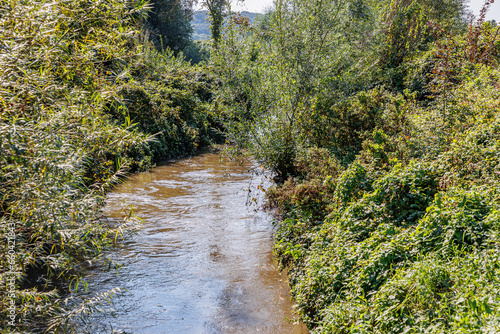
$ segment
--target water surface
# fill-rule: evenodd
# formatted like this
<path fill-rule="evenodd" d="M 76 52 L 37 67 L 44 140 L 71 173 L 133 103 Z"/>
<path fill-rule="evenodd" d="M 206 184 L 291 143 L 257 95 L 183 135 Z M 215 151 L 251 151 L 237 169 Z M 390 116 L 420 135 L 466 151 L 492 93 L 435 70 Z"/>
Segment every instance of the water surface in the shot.
<path fill-rule="evenodd" d="M 91 291 L 106 291 L 119 285 L 130 292 L 115 299 L 115 317 L 107 316 L 95 320 L 95 330 L 117 328 L 127 333 L 170 333 L 174 334 L 193 333 L 227 334 L 238 333 L 299 334 L 307 332 L 302 324 L 294 324 L 290 321 L 293 317 L 286 277 L 278 272 L 272 257 L 272 238 L 273 228 L 270 215 L 248 204 L 264 180 L 248 171 L 253 166 L 219 162 L 219 155 L 210 153 L 157 167 L 150 172 L 135 175 L 109 195 L 104 212 L 110 219 L 124 217 L 123 208 L 134 206 L 134 212 L 144 220 L 143 227 L 136 236 L 122 244 L 111 254 L 114 259 L 124 264 L 117 276 L 115 271 L 91 273 Z"/>

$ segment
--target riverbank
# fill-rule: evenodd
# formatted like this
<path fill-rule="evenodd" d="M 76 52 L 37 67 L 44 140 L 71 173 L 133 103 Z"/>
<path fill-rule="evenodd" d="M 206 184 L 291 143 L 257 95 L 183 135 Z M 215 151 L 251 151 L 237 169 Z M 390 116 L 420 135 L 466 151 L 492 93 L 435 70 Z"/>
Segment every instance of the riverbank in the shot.
<path fill-rule="evenodd" d="M 5 241 L 0 244 L 0 318 L 3 332 L 31 332 L 35 327 L 68 330 L 71 319 L 91 311 L 92 307 L 89 303 L 66 309 L 61 293 L 83 288 L 80 282 L 83 263 L 101 258 L 102 251 L 112 246 L 135 222 L 131 219 L 109 226 L 101 212 L 106 193 L 130 172 L 150 169 L 156 161 L 193 154 L 200 148 L 220 139 L 216 118 L 208 105 L 210 97 L 210 79 L 201 67 L 194 67 L 168 52 L 159 53 L 151 47 L 142 29 L 141 17 L 146 15 L 148 8 L 144 2 L 111 1 L 89 4 L 84 1 L 30 3 L 6 0 L 0 7 L 0 38 L 3 42 L 0 53 L 0 238 Z"/>
<path fill-rule="evenodd" d="M 500 234 L 500 103 L 498 62 L 490 66 L 480 65 L 460 84 L 435 97 L 433 101 L 421 101 L 376 89 L 353 97 L 346 102 L 347 112 L 372 114 L 377 128 L 362 133 L 363 142 L 353 161 L 343 161 L 326 149 L 314 147 L 298 153 L 292 164 L 299 173 L 267 192 L 271 203 L 281 210 L 282 216 L 276 239 L 275 252 L 282 266 L 288 267 L 293 296 L 298 305 L 299 313 L 313 333 L 470 333 L 499 332 L 500 292 L 499 238 Z"/>
<path fill-rule="evenodd" d="M 465 1 L 409 1 L 403 0 L 338 2 L 291 0 L 277 3 L 256 25 L 248 26 L 235 18 L 212 58 L 223 80 L 217 98 L 224 112 L 228 137 L 235 144 L 250 151 L 263 166 L 276 174 L 277 186 L 268 191 L 269 202 L 282 213 L 274 251 L 284 267 L 288 267 L 292 292 L 300 315 L 313 333 L 500 333 L 500 264 L 499 260 L 500 228 L 500 28 L 497 22 L 484 20 L 493 1 L 485 1 L 479 17 L 469 18 Z"/>

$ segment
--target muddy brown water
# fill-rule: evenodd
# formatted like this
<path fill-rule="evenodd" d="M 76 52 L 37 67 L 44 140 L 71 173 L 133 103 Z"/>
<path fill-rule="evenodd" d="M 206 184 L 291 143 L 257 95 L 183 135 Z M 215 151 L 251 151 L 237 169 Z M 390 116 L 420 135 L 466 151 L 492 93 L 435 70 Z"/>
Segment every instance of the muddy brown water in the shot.
<path fill-rule="evenodd" d="M 88 278 L 92 291 L 105 291 L 119 286 L 129 292 L 114 299 L 114 314 L 92 318 L 93 330 L 96 334 L 118 328 L 125 333 L 220 334 L 244 333 L 291 334 L 307 333 L 304 325 L 290 320 L 294 318 L 285 274 L 280 274 L 272 257 L 273 227 L 269 214 L 247 203 L 259 191 L 256 186 L 265 183 L 264 177 L 248 172 L 252 164 L 220 163 L 218 154 L 210 153 L 156 167 L 151 172 L 134 175 L 108 196 L 105 213 L 111 219 L 118 219 L 124 216 L 123 208 L 133 205 L 135 213 L 143 219 L 143 226 L 137 235 L 123 243 L 111 256 L 124 265 L 118 272 L 91 272 Z"/>

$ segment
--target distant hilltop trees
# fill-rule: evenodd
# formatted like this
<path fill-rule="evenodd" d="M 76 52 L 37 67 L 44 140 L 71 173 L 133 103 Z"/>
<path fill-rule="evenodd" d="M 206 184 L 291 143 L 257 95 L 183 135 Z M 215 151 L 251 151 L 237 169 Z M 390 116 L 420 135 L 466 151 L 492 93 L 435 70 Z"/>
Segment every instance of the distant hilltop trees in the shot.
<path fill-rule="evenodd" d="M 199 11 L 194 11 L 193 16 L 191 23 L 192 27 L 193 27 L 194 31 L 192 36 L 193 40 L 206 40 L 210 39 L 211 35 L 210 28 L 210 23 L 208 19 L 208 10 L 203 10 Z M 240 14 L 250 20 L 250 23 L 253 23 L 256 17 L 262 14 L 244 11 Z"/>

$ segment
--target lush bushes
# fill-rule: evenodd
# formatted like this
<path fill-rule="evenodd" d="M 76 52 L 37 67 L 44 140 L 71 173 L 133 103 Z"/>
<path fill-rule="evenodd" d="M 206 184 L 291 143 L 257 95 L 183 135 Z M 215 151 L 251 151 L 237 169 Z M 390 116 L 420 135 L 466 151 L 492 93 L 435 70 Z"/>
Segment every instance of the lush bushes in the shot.
<path fill-rule="evenodd" d="M 409 104 L 406 81 L 413 82 L 413 87 L 422 87 L 426 83 L 421 78 L 431 65 L 409 67 L 409 62 L 417 53 L 428 51 L 432 42 L 440 38 L 434 35 L 433 24 L 455 32 L 465 28 L 464 0 L 430 1 L 406 1 L 398 0 L 376 1 L 319 1 L 287 0 L 277 3 L 274 9 L 253 26 L 238 24 L 238 20 L 229 22 L 226 36 L 212 54 L 212 60 L 221 81 L 221 87 L 218 91 L 218 107 L 225 116 L 225 126 L 229 141 L 249 150 L 264 165 L 275 172 L 281 181 L 290 176 L 295 176 L 293 161 L 301 149 L 316 146 L 329 149 L 343 162 L 351 162 L 360 150 L 363 142 L 382 121 L 387 121 L 386 126 L 401 130 L 399 123 L 404 122 L 405 112 Z M 411 73 L 415 76 L 411 80 L 407 73 Z M 388 112 L 389 104 L 393 111 Z"/>
<path fill-rule="evenodd" d="M 335 178 L 320 176 L 315 184 L 328 184 L 320 193 L 310 181 L 298 182 L 296 178 L 269 192 L 271 201 L 288 210 L 276 236 L 275 252 L 283 266 L 288 266 L 293 295 L 298 304 L 299 313 L 315 333 L 480 333 L 498 331 L 499 293 L 497 275 L 500 267 L 497 248 L 500 222 L 498 138 L 499 134 L 498 119 L 498 70 L 493 67 L 477 66 L 473 75 L 447 93 L 435 96 L 432 102 L 416 102 L 411 97 L 398 106 L 395 99 L 384 109 L 405 108 L 404 120 L 393 127 L 389 118 L 381 118 L 370 138 L 366 136 L 356 160 Z M 309 167 L 312 172 L 320 162 L 315 162 Z M 299 204 L 294 196 L 301 193 Z"/>
<path fill-rule="evenodd" d="M 395 332 L 475 332 L 489 328 L 498 328 L 499 323 L 484 321 L 496 312 L 497 300 L 485 298 L 496 283 L 495 273 L 498 269 L 498 258 L 494 256 L 498 221 L 498 203 L 491 201 L 499 194 L 482 191 L 465 191 L 455 189 L 439 194 L 427 208 L 424 217 L 414 224 L 399 228 L 379 206 L 375 215 L 365 214 L 362 218 L 366 226 L 359 225 L 359 230 L 368 231 L 362 238 L 349 227 L 349 210 L 341 217 L 324 225 L 317 234 L 301 270 L 308 273 L 306 280 L 297 271 L 293 274 L 301 277 L 293 288 L 302 310 L 311 322 L 319 326 L 315 331 L 319 333 L 345 332 L 380 333 Z M 489 274 L 460 267 L 466 263 L 473 264 L 477 271 L 479 258 L 482 266 L 490 267 Z M 328 296 L 328 303 L 318 305 L 317 293 L 323 299 Z M 467 272 L 468 286 L 464 286 L 463 271 Z M 372 206 L 368 203 L 363 209 L 370 212 Z M 325 243 L 334 243 L 335 247 L 324 247 Z M 471 309 L 464 307 L 463 303 L 476 306 Z M 373 221 L 377 216 L 380 221 L 374 225 Z M 462 323 L 468 316 L 471 323 Z M 471 297 L 477 291 L 478 297 Z M 325 279 L 323 272 L 329 273 Z M 331 260 L 323 263 L 325 258 Z"/>
<path fill-rule="evenodd" d="M 482 16 L 467 29 L 460 17 L 464 2 L 428 2 L 424 1 L 354 2 L 336 7 L 334 19 L 323 17 L 323 13 L 331 13 L 333 2 L 283 1 L 266 18 L 266 26 L 253 29 L 230 27 L 227 38 L 215 57 L 223 75 L 222 88 L 218 93 L 230 138 L 255 153 L 258 159 L 277 174 L 278 184 L 268 190 L 269 203 L 279 209 L 279 227 L 276 234 L 275 253 L 281 265 L 287 269 L 298 312 L 314 333 L 479 333 L 500 331 L 498 238 L 500 222 L 499 149 L 499 27 Z M 356 27 L 333 21 L 338 17 L 354 19 Z"/>
<path fill-rule="evenodd" d="M 147 3 L 140 1 L 28 1 L 0 0 L 0 153 L 0 276 L 1 280 L 0 319 L 4 330 L 27 332 L 47 325 L 48 316 L 52 319 L 51 330 L 69 330 L 72 318 L 91 310 L 103 296 L 88 299 L 71 311 L 65 311 L 61 293 L 78 289 L 80 275 L 85 266 L 84 260 L 99 260 L 104 249 L 110 246 L 136 223 L 132 217 L 121 224 L 110 224 L 100 212 L 105 193 L 129 171 L 148 169 L 155 160 L 191 154 L 214 138 L 215 118 L 208 106 L 210 80 L 200 68 L 194 68 L 168 53 L 160 54 L 150 48 L 140 29 L 142 20 L 147 16 Z M 11 302 L 15 304 L 15 319 L 9 318 Z"/>
<path fill-rule="evenodd" d="M 140 131 L 154 135 L 155 140 L 143 151 L 134 153 L 139 155 L 138 161 L 144 160 L 143 155 L 152 155 L 154 160 L 166 159 L 193 154 L 201 147 L 206 146 L 214 140 L 221 140 L 222 136 L 219 127 L 217 118 L 210 105 L 212 79 L 206 68 L 200 67 L 193 67 L 182 60 L 176 60 L 170 53 L 160 54 L 150 50 L 146 57 L 147 62 L 140 62 L 131 68 L 134 79 L 117 87 L 117 92 L 120 98 L 107 105 L 106 112 L 121 123 L 132 122 Z"/>
<path fill-rule="evenodd" d="M 325 221 L 319 223 L 308 215 L 289 218 L 280 224 L 275 250 L 282 264 L 291 267 L 289 272 L 293 295 L 298 305 L 299 313 L 317 333 L 333 333 L 352 332 L 373 333 L 428 332 L 478 332 L 500 326 L 494 319 L 499 303 L 494 297 L 498 292 L 496 276 L 499 268 L 497 251 L 499 218 L 498 188 L 488 190 L 482 187 L 469 190 L 453 187 L 445 191 L 439 189 L 437 173 L 425 165 L 412 164 L 406 168 L 396 166 L 390 173 L 374 183 L 373 189 L 344 208 L 333 211 Z M 467 272 L 468 287 L 464 286 L 463 271 Z M 489 268 L 489 274 L 483 271 L 485 267 Z M 468 269 L 461 267 L 467 263 Z"/>

